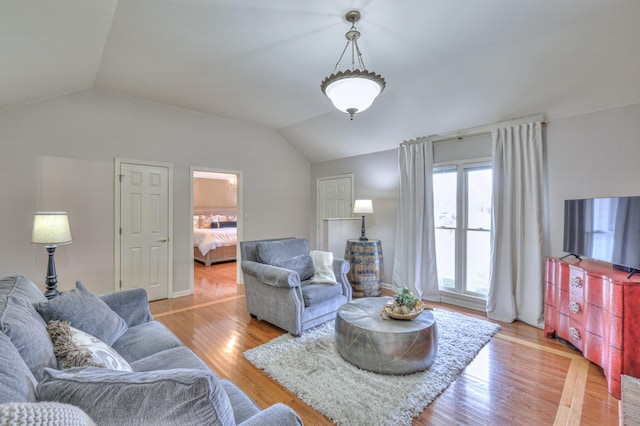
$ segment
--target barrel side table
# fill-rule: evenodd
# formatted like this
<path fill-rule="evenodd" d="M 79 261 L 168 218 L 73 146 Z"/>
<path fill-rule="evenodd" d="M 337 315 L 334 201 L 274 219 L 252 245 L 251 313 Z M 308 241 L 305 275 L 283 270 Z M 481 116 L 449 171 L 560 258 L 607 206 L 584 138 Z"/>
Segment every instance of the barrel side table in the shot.
<path fill-rule="evenodd" d="M 377 297 L 381 295 L 384 270 L 382 246 L 380 240 L 369 240 L 349 239 L 346 244 L 345 253 L 345 258 L 350 264 L 350 269 L 347 275 L 348 280 L 353 290 L 353 297 Z"/>

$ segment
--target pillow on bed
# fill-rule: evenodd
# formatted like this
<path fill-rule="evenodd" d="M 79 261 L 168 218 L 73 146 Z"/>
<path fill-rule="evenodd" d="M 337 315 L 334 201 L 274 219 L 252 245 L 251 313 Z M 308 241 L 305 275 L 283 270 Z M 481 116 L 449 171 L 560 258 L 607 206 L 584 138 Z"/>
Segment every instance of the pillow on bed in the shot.
<path fill-rule="evenodd" d="M 221 222 L 218 222 L 219 226 L 219 228 L 233 228 L 237 227 L 237 222 L 235 221 L 225 221 Z"/>
<path fill-rule="evenodd" d="M 210 228 L 212 228 L 216 229 L 220 227 L 219 224 L 219 222 L 215 222 L 215 221 L 210 223 Z"/>

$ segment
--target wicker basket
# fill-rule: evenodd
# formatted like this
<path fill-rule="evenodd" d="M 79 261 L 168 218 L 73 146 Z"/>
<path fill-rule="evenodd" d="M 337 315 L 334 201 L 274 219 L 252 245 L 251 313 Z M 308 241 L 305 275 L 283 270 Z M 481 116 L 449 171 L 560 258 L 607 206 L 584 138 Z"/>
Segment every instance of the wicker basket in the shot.
<path fill-rule="evenodd" d="M 411 310 L 409 314 L 397 314 L 393 312 L 393 301 L 389 301 L 384 305 L 384 309 L 387 315 L 392 318 L 400 320 L 411 320 L 417 317 L 425 309 L 425 305 L 420 301 L 416 302 L 416 305 Z"/>

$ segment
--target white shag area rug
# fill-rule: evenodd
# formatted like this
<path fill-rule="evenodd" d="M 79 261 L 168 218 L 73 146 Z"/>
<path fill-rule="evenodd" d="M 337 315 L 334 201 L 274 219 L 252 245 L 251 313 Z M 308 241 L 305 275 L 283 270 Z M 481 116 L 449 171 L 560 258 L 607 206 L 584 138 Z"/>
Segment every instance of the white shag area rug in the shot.
<path fill-rule="evenodd" d="M 417 417 L 431 402 L 453 382 L 499 329 L 499 325 L 458 313 L 435 309 L 434 313 L 438 326 L 439 339 L 437 356 L 432 366 L 426 371 L 404 376 L 381 375 L 363 370 L 343 360 L 335 347 L 334 320 L 304 332 L 302 336 L 297 338 L 288 334 L 278 337 L 267 343 L 244 352 L 244 356 L 252 363 L 291 391 L 306 403 L 338 425 L 410 425 L 413 417 Z"/>

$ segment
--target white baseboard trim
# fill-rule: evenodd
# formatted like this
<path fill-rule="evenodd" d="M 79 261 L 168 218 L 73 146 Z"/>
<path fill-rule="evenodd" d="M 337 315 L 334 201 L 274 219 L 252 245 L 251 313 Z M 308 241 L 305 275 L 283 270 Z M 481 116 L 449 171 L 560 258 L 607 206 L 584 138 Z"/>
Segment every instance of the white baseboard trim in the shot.
<path fill-rule="evenodd" d="M 189 290 L 183 290 L 185 291 L 173 292 L 170 297 L 171 298 L 175 298 L 179 297 L 186 296 L 193 294 L 193 291 Z"/>
<path fill-rule="evenodd" d="M 486 312 L 486 300 L 476 297 L 461 294 L 448 291 L 442 291 L 441 289 L 440 294 L 442 303 L 446 303 L 482 312 Z"/>

